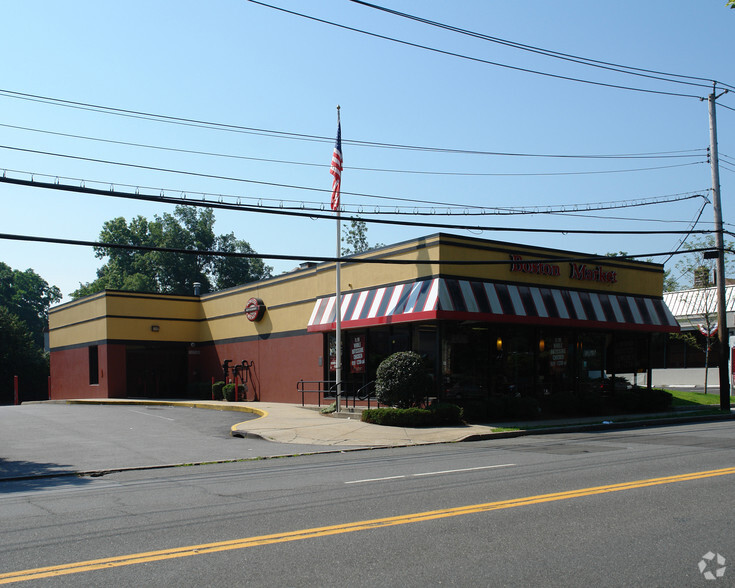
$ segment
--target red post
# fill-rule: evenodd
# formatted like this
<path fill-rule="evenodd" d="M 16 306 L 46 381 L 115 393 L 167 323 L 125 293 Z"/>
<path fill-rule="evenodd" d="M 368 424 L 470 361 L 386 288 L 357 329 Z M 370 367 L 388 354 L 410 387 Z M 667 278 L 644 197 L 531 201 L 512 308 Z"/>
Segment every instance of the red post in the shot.
<path fill-rule="evenodd" d="M 215 382 L 215 378 L 213 375 L 211 378 L 211 394 L 213 402 L 215 400 L 213 387 Z"/>
<path fill-rule="evenodd" d="M 14 404 L 17 405 L 19 404 L 19 378 L 16 374 L 14 377 Z"/>

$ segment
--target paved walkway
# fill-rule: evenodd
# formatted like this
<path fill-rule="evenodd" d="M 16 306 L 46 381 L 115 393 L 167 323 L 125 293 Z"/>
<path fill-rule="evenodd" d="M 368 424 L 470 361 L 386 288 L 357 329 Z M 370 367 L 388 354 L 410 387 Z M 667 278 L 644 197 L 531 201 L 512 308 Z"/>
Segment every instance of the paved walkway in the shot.
<path fill-rule="evenodd" d="M 360 422 L 360 412 L 335 415 L 322 415 L 316 407 L 305 407 L 290 404 L 259 402 L 236 402 L 114 399 L 57 400 L 62 403 L 111 403 L 183 406 L 254 413 L 261 417 L 234 425 L 231 432 L 235 436 L 260 438 L 275 442 L 312 445 L 359 447 L 399 446 L 455 442 L 485 438 L 515 436 L 533 433 L 560 432 L 603 429 L 640 424 L 666 424 L 711 418 L 716 419 L 729 418 L 733 415 L 716 415 L 706 417 L 696 412 L 682 413 L 674 417 L 669 413 L 665 415 L 631 415 L 543 421 L 496 423 L 489 425 L 472 425 L 425 428 L 414 428 L 382 426 Z"/>

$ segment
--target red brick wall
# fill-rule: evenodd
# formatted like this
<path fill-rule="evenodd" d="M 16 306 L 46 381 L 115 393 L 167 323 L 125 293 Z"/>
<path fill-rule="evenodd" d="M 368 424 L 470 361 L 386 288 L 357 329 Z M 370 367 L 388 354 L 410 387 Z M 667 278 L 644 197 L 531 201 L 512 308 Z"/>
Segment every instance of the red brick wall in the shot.
<path fill-rule="evenodd" d="M 299 379 L 310 380 L 323 380 L 323 369 L 320 365 L 320 359 L 323 355 L 322 334 L 303 335 L 215 345 L 204 347 L 198 361 L 202 372 L 219 380 L 223 378 L 222 365 L 225 359 L 231 359 L 233 364 L 239 364 L 243 359 L 253 363 L 249 373 L 247 400 L 257 399 L 266 402 L 301 403 L 301 396 L 296 387 Z"/>
<path fill-rule="evenodd" d="M 324 371 L 323 344 L 323 334 L 318 333 L 287 337 L 280 337 L 242 342 L 196 346 L 197 354 L 189 354 L 188 381 L 209 382 L 213 376 L 217 381 L 223 378 L 222 364 L 226 358 L 238 364 L 243 360 L 254 363 L 249 373 L 247 400 L 256 399 L 267 402 L 301 403 L 301 396 L 297 389 L 298 380 L 322 380 Z M 89 349 L 85 347 L 51 352 L 51 384 L 50 399 L 91 398 L 125 398 L 127 394 L 126 385 L 126 353 L 124 344 L 100 344 L 99 348 L 99 385 L 89 385 Z"/>
<path fill-rule="evenodd" d="M 98 348 L 99 368 L 99 383 L 93 385 L 89 383 L 89 347 L 83 347 L 54 351 L 50 355 L 50 367 L 51 383 L 49 395 L 49 399 L 94 398 L 124 398 L 126 394 L 125 363 L 125 346 L 100 344 Z"/>

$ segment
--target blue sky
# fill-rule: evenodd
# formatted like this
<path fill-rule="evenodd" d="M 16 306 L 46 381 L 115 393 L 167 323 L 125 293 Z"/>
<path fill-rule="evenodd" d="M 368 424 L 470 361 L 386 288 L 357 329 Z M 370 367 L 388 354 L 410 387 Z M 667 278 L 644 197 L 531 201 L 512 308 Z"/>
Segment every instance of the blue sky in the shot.
<path fill-rule="evenodd" d="M 68 108 L 0 94 L 0 167 L 10 177 L 48 179 L 120 190 L 151 189 L 175 196 L 199 192 L 237 196 L 246 203 L 327 205 L 329 193 L 120 166 L 23 151 L 19 149 L 326 190 L 332 185 L 328 170 L 336 127 L 336 105 L 341 105 L 344 155 L 343 205 L 367 211 L 443 209 L 423 202 L 448 203 L 456 214 L 420 220 L 484 226 L 658 230 L 688 228 L 704 202 L 698 199 L 647 207 L 589 212 L 584 215 L 459 216 L 471 207 L 537 207 L 645 199 L 684 193 L 707 193 L 712 179 L 704 153 L 709 141 L 707 103 L 698 99 L 620 90 L 540 76 L 438 54 L 308 20 L 243 0 L 106 3 L 26 0 L 4 8 L 0 90 L 177 117 L 324 137 L 326 141 L 309 141 L 181 126 Z M 608 62 L 735 83 L 732 63 L 735 13 L 716 0 L 521 3 L 496 0 L 425 1 L 385 0 L 384 6 L 504 39 Z M 706 97 L 709 89 L 660 82 L 577 65 L 429 27 L 343 0 L 271 0 L 273 5 L 382 35 L 513 66 L 602 82 Z M 104 222 L 114 217 L 152 216 L 173 210 L 173 206 L 0 184 L 0 232 L 95 241 Z M 219 210 L 214 231 L 235 234 L 261 253 L 328 257 L 335 252 L 334 222 Z M 100 263 L 89 248 L 0 241 L 0 260 L 17 269 L 31 268 L 67 295 L 81 283 L 93 280 Z M 593 253 L 623 250 L 633 254 L 669 251 L 677 246 L 680 236 L 539 234 L 472 230 L 463 234 Z M 349 142 L 357 141 L 524 154 L 593 155 L 684 151 L 694 157 L 650 159 L 608 159 L 495 156 L 363 147 Z M 721 182 L 725 223 L 732 221 L 731 191 L 735 166 L 735 111 L 718 108 L 719 150 L 724 155 Z M 369 225 L 369 241 L 391 243 L 431 233 L 436 229 Z M 74 138 L 48 132 L 234 156 L 208 156 Z M 298 261 L 267 261 L 278 273 L 295 267 Z M 708 205 L 697 228 L 712 228 L 713 210 Z M 735 109 L 735 91 L 720 98 L 722 104 Z M 313 164 L 278 163 L 253 158 Z"/>

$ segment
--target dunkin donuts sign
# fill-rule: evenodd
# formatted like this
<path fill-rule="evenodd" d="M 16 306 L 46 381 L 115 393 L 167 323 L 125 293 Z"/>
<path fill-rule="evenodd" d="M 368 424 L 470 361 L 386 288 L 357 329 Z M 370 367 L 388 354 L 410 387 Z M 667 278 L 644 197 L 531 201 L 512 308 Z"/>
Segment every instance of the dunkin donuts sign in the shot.
<path fill-rule="evenodd" d="M 617 272 L 612 270 L 606 270 L 601 266 L 591 266 L 584 263 L 579 263 L 569 262 L 569 278 L 577 280 L 612 284 L 617 282 Z M 561 277 L 561 269 L 559 265 L 550 263 L 540 262 L 524 262 L 522 256 L 515 254 L 510 255 L 511 260 L 510 271 L 554 277 Z"/>

